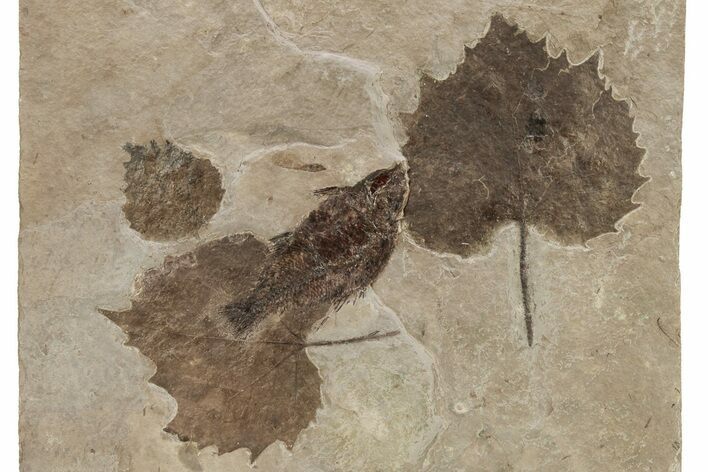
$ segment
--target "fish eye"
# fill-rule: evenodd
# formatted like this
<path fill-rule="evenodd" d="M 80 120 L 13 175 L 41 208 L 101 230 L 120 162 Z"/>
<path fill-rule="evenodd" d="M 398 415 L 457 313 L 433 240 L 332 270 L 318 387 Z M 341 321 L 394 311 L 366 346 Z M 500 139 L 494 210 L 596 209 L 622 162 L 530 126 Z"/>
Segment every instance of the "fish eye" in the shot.
<path fill-rule="evenodd" d="M 374 178 L 373 180 L 369 185 L 369 189 L 371 193 L 375 193 L 383 187 L 388 183 L 390 179 L 389 175 L 384 173 Z"/>

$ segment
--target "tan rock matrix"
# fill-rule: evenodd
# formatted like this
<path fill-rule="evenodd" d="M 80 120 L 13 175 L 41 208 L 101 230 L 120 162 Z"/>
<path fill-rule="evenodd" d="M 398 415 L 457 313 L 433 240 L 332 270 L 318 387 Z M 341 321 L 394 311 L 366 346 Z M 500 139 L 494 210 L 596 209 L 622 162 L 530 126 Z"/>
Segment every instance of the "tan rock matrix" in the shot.
<path fill-rule="evenodd" d="M 21 0 L 20 327 L 20 430 L 22 471 L 286 471 L 290 472 L 465 471 L 677 471 L 681 469 L 678 232 L 681 183 L 680 144 L 685 6 L 683 0 L 433 0 L 385 1 L 202 0 Z"/>

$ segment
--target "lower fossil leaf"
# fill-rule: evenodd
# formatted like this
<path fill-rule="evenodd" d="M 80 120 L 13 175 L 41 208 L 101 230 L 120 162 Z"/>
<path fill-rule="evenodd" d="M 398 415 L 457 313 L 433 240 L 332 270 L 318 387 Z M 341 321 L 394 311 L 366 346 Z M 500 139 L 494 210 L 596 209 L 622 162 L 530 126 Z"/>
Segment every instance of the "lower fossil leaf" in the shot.
<path fill-rule="evenodd" d="M 245 447 L 251 450 L 253 460 L 269 445 L 279 439 L 291 448 L 300 431 L 312 421 L 321 402 L 319 387 L 321 382 L 317 369 L 306 356 L 304 339 L 313 324 L 325 316 L 330 304 L 292 308 L 260 323 L 246 339 L 238 339 L 219 309 L 234 296 L 252 289 L 257 280 L 259 267 L 267 251 L 266 245 L 250 235 L 235 235 L 207 243 L 184 255 L 167 259 L 161 267 L 149 270 L 139 278 L 131 308 L 121 312 L 101 310 L 103 314 L 121 327 L 128 335 L 128 344 L 136 347 L 156 364 L 157 370 L 151 381 L 164 389 L 177 400 L 178 413 L 165 429 L 201 446 L 216 445 L 221 453 Z"/>

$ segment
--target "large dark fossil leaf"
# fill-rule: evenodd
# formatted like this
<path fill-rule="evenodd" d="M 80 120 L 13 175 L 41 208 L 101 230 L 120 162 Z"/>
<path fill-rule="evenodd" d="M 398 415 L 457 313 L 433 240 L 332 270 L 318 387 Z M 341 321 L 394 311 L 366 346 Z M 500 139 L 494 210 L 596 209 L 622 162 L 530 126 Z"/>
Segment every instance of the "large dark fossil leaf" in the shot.
<path fill-rule="evenodd" d="M 272 442 L 280 440 L 291 448 L 300 431 L 312 421 L 321 402 L 319 388 L 321 381 L 318 371 L 306 355 L 305 348 L 375 340 L 398 332 L 370 333 L 355 338 L 307 343 L 307 336 L 330 309 L 363 292 L 387 264 L 399 232 L 399 222 L 407 186 L 404 168 L 400 165 L 372 173 L 354 186 L 323 189 L 324 201 L 291 232 L 279 236 L 268 246 L 250 235 L 235 235 L 205 244 L 182 256 L 167 259 L 161 267 L 149 270 L 139 278 L 130 309 L 122 312 L 100 311 L 126 331 L 130 343 L 157 365 L 152 382 L 164 388 L 177 400 L 178 412 L 166 429 L 201 446 L 216 445 L 221 453 L 244 447 L 251 450 L 252 461 Z"/>
<path fill-rule="evenodd" d="M 488 33 L 472 48 L 465 48 L 465 59 L 451 76 L 441 82 L 426 76 L 421 79 L 420 103 L 416 113 L 402 116 L 409 138 L 402 150 L 409 162 L 410 192 L 406 215 L 409 230 L 418 241 L 433 250 L 469 256 L 485 246 L 496 229 L 510 222 L 518 222 L 521 234 L 520 269 L 529 343 L 532 342 L 531 303 L 526 272 L 526 242 L 530 225 L 564 244 L 581 244 L 598 235 L 616 231 L 616 222 L 639 205 L 632 201 L 632 195 L 647 179 L 637 172 L 644 153 L 637 145 L 627 102 L 615 100 L 598 72 L 599 55 L 595 54 L 580 65 L 571 65 L 563 52 L 558 58 L 549 57 L 543 41 L 532 42 L 526 34 L 497 14 L 492 19 Z"/>

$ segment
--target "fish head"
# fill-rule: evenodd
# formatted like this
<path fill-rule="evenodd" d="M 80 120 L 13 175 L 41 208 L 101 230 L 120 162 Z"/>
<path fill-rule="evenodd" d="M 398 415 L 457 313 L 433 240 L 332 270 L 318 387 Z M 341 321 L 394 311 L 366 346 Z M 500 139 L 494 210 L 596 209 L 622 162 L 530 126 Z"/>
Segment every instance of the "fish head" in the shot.
<path fill-rule="evenodd" d="M 387 216 L 397 219 L 404 208 L 406 196 L 408 188 L 407 171 L 403 163 L 398 163 L 387 169 L 383 169 L 373 172 L 367 176 L 355 186 L 355 189 L 362 193 L 365 197 L 369 205 L 373 207 L 376 212 L 385 212 Z"/>

